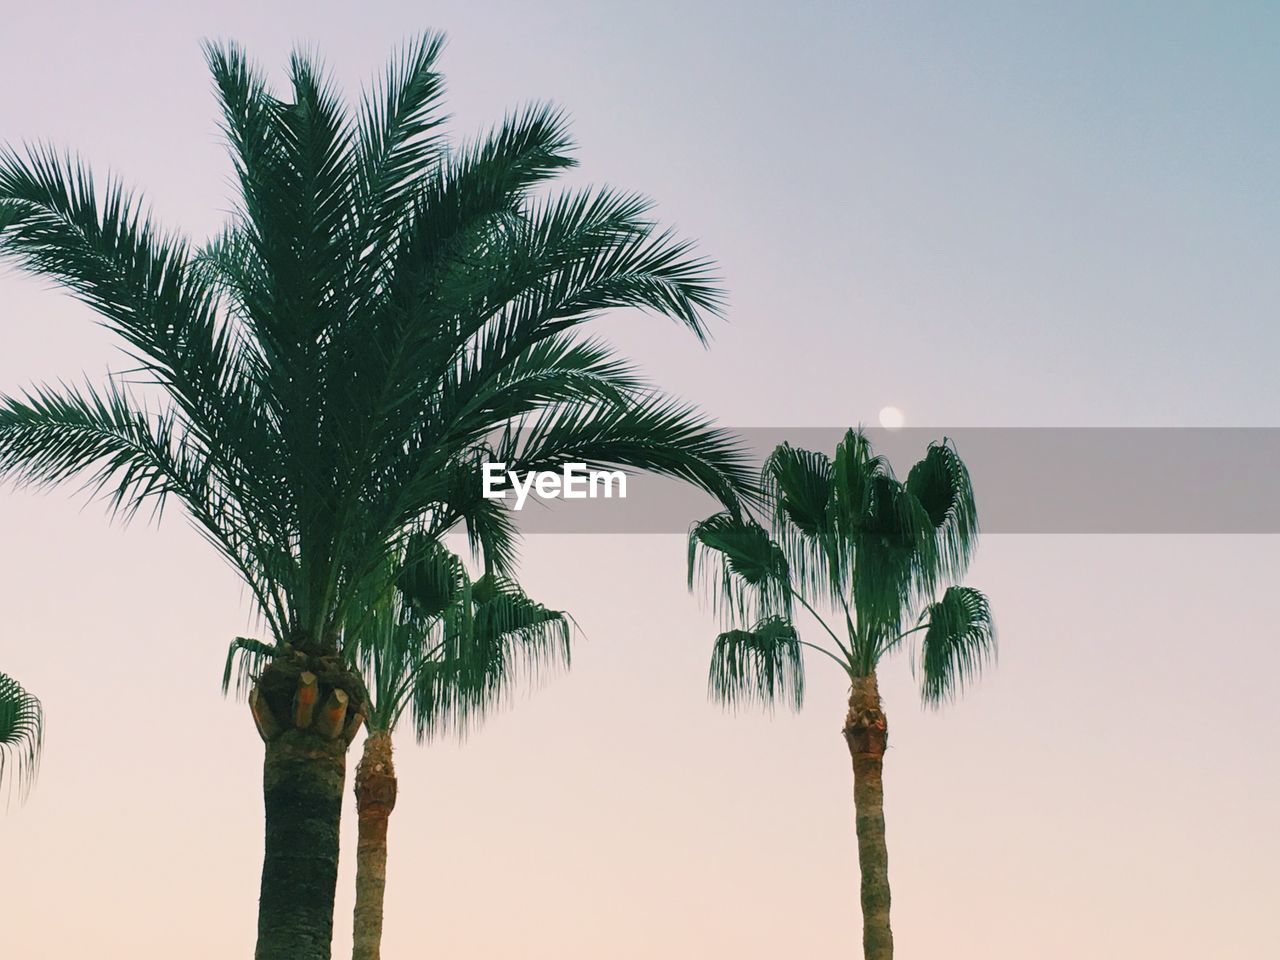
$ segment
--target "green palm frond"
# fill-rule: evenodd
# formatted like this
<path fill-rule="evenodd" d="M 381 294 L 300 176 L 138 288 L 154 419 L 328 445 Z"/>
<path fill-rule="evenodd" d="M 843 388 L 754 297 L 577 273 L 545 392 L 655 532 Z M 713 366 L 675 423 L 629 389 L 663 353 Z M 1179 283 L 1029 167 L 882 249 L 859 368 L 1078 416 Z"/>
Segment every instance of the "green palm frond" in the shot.
<path fill-rule="evenodd" d="M 0 783 L 16 789 L 23 795 L 30 789 L 37 775 L 43 745 L 44 727 L 43 711 L 39 700 L 30 694 L 13 678 L 0 672 Z"/>
<path fill-rule="evenodd" d="M 455 614 L 466 626 L 446 630 L 444 647 L 434 669 L 420 675 L 413 691 L 412 718 L 416 735 L 422 741 L 451 728 L 463 735 L 504 700 L 519 682 L 535 682 L 547 669 L 568 669 L 571 661 L 571 619 L 562 611 L 549 609 L 526 596 L 515 582 L 489 574 L 477 580 L 471 592 L 472 607 L 465 618 Z"/>
<path fill-rule="evenodd" d="M 403 203 L 413 196 L 427 172 L 434 169 L 446 144 L 441 131 L 445 118 L 440 109 L 445 87 L 443 76 L 435 67 L 445 42 L 441 33 L 425 33 L 406 44 L 392 60 L 384 76 L 365 91 L 357 123 L 357 168 L 358 222 L 366 239 L 384 240 L 399 217 Z M 367 256 L 377 257 L 380 251 L 372 250 Z"/>
<path fill-rule="evenodd" d="M 173 417 L 153 417 L 134 406 L 127 394 L 113 382 L 101 393 L 88 385 L 83 390 L 39 388 L 20 398 L 0 399 L 0 472 L 22 482 L 43 486 L 55 485 L 78 475 L 85 476 L 93 493 L 108 492 L 113 508 L 133 513 L 151 497 L 160 503 L 186 472 L 179 466 L 173 442 Z"/>
<path fill-rule="evenodd" d="M 277 645 L 250 638 L 236 637 L 229 646 L 222 681 L 222 691 L 225 696 L 230 692 L 234 676 L 236 696 L 241 697 L 246 696 L 259 675 L 266 666 L 279 652 Z"/>
<path fill-rule="evenodd" d="M 734 507 L 757 496 L 746 453 L 739 440 L 690 407 L 656 392 L 641 392 L 617 404 L 598 397 L 546 405 L 538 413 L 515 423 L 495 452 L 496 457 L 518 471 L 552 469 L 566 462 L 581 462 L 594 469 L 631 468 L 683 480 L 710 493 L 722 503 Z"/>
<path fill-rule="evenodd" d="M 253 506 L 248 492 L 241 489 L 186 435 L 175 412 L 154 414 L 135 406 L 128 394 L 112 380 L 105 389 L 37 388 L 22 398 L 0 397 L 0 476 L 42 486 L 57 484 L 79 475 L 92 492 L 105 495 L 113 512 L 128 518 L 149 502 L 158 516 L 169 496 L 176 496 L 187 506 L 197 527 L 238 570 L 255 593 L 269 618 L 278 619 L 282 610 L 272 599 L 278 569 L 287 563 L 260 534 L 269 527 L 261 513 L 246 515 L 244 510 Z"/>
<path fill-rule="evenodd" d="M 461 601 L 470 583 L 460 559 L 445 548 L 434 538 L 420 534 L 416 534 L 409 539 L 402 566 L 396 577 L 396 586 L 400 596 L 416 620 L 426 622 L 436 620 Z"/>
<path fill-rule="evenodd" d="M 937 554 L 940 576 L 954 581 L 962 577 L 967 569 L 978 535 L 977 513 L 969 471 L 949 439 L 931 443 L 925 457 L 909 471 L 905 487 L 922 505 L 937 530 Z"/>
<path fill-rule="evenodd" d="M 979 674 L 984 666 L 995 659 L 997 652 L 996 632 L 987 597 L 977 590 L 965 587 L 950 587 L 940 600 L 926 607 L 919 621 L 926 627 L 921 645 L 917 671 L 921 679 L 922 699 L 929 705 L 938 706 L 951 699 Z"/>
<path fill-rule="evenodd" d="M 521 681 L 536 680 L 543 670 L 570 665 L 570 617 L 533 601 L 509 578 L 489 572 L 473 581 L 458 558 L 423 533 L 410 538 L 400 561 L 396 590 L 386 596 L 364 598 L 367 608 L 349 630 L 353 662 L 365 677 L 371 700 L 367 719 L 371 729 L 393 731 L 403 716 L 408 715 L 420 741 L 450 728 L 463 733 L 501 703 L 510 690 Z"/>
<path fill-rule="evenodd" d="M 822 453 L 798 449 L 785 442 L 774 450 L 765 463 L 762 475 L 775 505 L 775 523 L 780 527 L 793 527 L 807 536 L 816 538 L 822 536 L 831 528 L 833 470 L 831 460 Z"/>
<path fill-rule="evenodd" d="M 848 577 L 843 565 L 844 554 L 835 524 L 833 464 L 823 453 L 797 449 L 784 442 L 765 461 L 762 471 L 762 485 L 773 507 L 771 520 L 774 536 L 783 547 L 795 578 L 805 591 L 817 595 L 843 590 Z"/>
<path fill-rule="evenodd" d="M 867 488 L 864 510 L 848 543 L 850 560 L 852 601 L 859 622 L 878 649 L 898 634 L 914 605 L 932 592 L 937 576 L 935 528 L 920 503 L 892 476 L 882 475 L 871 478 Z"/>
<path fill-rule="evenodd" d="M 752 520 L 727 512 L 722 512 L 692 526 L 688 538 L 687 570 L 690 590 L 699 579 L 708 587 L 713 603 L 727 620 L 763 620 L 773 616 L 790 616 L 792 592 L 789 567 L 783 550 L 769 535 L 767 531 Z"/>
<path fill-rule="evenodd" d="M 208 333 L 213 321 L 208 291 L 184 283 L 187 249 L 180 239 L 163 235 L 150 222 L 141 201 L 113 178 L 101 192 L 87 166 L 78 158 L 43 147 L 31 147 L 23 155 L 12 149 L 0 147 L 0 203 L 5 211 L 0 239 L 0 253 L 33 274 L 59 282 L 92 308 L 128 343 L 138 359 L 164 381 L 185 381 L 183 350 L 194 336 Z"/>
<path fill-rule="evenodd" d="M 862 431 L 849 429 L 837 446 L 831 468 L 833 489 L 831 509 L 832 522 L 841 536 L 856 537 L 865 526 L 869 516 L 875 508 L 877 489 L 883 490 L 894 478 L 892 468 L 887 459 L 874 453 L 870 441 Z"/>
<path fill-rule="evenodd" d="M 714 699 L 730 707 L 757 702 L 770 707 L 780 700 L 796 711 L 802 706 L 804 693 L 804 675 L 801 645 L 794 625 L 783 617 L 770 617 L 758 622 L 750 630 L 736 629 L 719 634 L 714 644 L 708 682 L 709 692 Z"/>

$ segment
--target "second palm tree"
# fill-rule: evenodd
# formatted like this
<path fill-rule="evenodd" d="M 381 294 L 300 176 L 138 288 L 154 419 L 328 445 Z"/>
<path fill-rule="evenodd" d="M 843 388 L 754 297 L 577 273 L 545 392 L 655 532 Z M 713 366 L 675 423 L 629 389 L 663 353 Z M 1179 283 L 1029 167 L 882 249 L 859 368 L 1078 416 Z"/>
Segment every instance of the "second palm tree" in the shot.
<path fill-rule="evenodd" d="M 968 565 L 977 534 L 976 510 L 967 469 L 949 442 L 935 443 L 901 482 L 861 432 L 848 431 L 833 457 L 781 445 L 767 460 L 762 474 L 772 511 L 769 528 L 741 511 L 719 513 L 692 527 L 689 548 L 689 587 L 701 573 L 731 627 L 716 639 L 709 679 L 712 695 L 725 703 L 785 701 L 799 709 L 804 691 L 803 652 L 807 648 L 838 664 L 851 682 L 843 734 L 852 758 L 865 960 L 891 960 L 893 953 L 882 771 L 889 734 L 876 674 L 882 660 L 919 637 L 917 662 L 924 702 L 937 706 L 954 695 L 996 651 L 988 600 L 975 589 L 956 585 Z M 814 617 L 821 642 L 802 640 L 795 614 L 803 611 Z"/>
<path fill-rule="evenodd" d="M 400 788 L 393 761 L 393 735 L 403 720 L 409 720 L 420 743 L 450 728 L 462 734 L 500 701 L 518 679 L 537 675 L 544 668 L 569 666 L 570 619 L 565 613 L 548 608 L 528 598 L 516 583 L 491 571 L 473 581 L 460 559 L 431 537 L 413 536 L 400 556 L 393 558 L 395 589 L 380 597 L 369 596 L 356 616 L 348 651 L 368 690 L 364 717 L 367 734 L 354 782 L 358 822 L 356 889 L 352 960 L 379 960 L 383 926 L 389 822 Z M 264 664 L 274 657 L 274 648 L 241 637 L 231 644 L 223 684 L 226 691 L 237 671 L 239 693 L 250 691 Z"/>

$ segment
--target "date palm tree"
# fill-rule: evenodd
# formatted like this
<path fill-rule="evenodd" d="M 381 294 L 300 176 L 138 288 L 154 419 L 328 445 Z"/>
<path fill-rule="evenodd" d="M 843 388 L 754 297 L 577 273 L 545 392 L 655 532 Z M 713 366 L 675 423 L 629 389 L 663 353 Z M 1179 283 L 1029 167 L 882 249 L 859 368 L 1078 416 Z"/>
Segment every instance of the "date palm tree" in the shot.
<path fill-rule="evenodd" d="M 43 713 L 40 701 L 28 692 L 14 678 L 0 672 L 0 786 L 17 789 L 20 794 L 26 794 L 37 775 L 43 740 Z"/>
<path fill-rule="evenodd" d="M 519 678 L 535 675 L 545 668 L 570 665 L 570 621 L 567 615 L 532 601 L 514 581 L 490 571 L 473 581 L 460 558 L 431 538 L 413 537 L 396 563 L 395 590 L 381 598 L 371 597 L 359 631 L 345 649 L 368 689 L 365 723 L 367 733 L 355 777 L 358 835 L 353 960 L 378 960 L 381 954 L 389 818 L 396 805 L 399 791 L 393 758 L 393 735 L 403 720 L 410 724 L 420 744 L 451 728 L 462 734 L 501 701 Z M 255 641 L 239 638 L 231 646 L 223 682 L 225 693 L 237 672 L 237 691 L 244 692 L 275 651 Z"/>
<path fill-rule="evenodd" d="M 749 480 L 740 447 L 698 413 L 660 394 L 582 325 L 609 308 L 635 307 L 673 319 L 702 339 L 722 300 L 711 266 L 684 241 L 657 226 L 644 199 L 607 188 L 551 191 L 548 182 L 575 163 L 564 117 L 547 105 L 519 109 L 472 143 L 453 144 L 444 134 L 438 35 L 411 42 L 351 111 L 313 58 L 296 52 L 289 63 L 289 94 L 278 97 L 238 46 L 206 47 L 238 187 L 230 224 L 202 247 L 157 227 L 139 200 L 112 177 L 99 183 L 81 160 L 45 147 L 0 151 L 0 260 L 59 284 L 93 308 L 129 354 L 129 373 L 100 387 L 40 387 L 0 401 L 0 475 L 42 485 L 83 477 L 124 517 L 175 501 L 247 584 L 274 655 L 248 697 L 264 749 L 265 846 L 256 952 L 260 960 L 329 958 L 346 751 L 368 711 L 368 693 L 343 648 L 361 598 L 386 592 L 391 558 L 414 532 L 436 538 L 460 522 L 501 574 L 510 563 L 510 523 L 499 502 L 482 497 L 480 464 L 491 455 L 518 471 L 555 468 L 568 459 L 595 467 L 650 470 L 687 480 L 731 504 Z"/>
<path fill-rule="evenodd" d="M 995 630 L 985 595 L 961 585 L 979 530 L 968 471 L 950 442 L 934 443 L 902 482 L 859 430 L 846 433 L 833 458 L 782 444 L 767 458 L 762 474 L 771 516 L 763 524 L 745 511 L 725 510 L 693 526 L 689 542 L 689 586 L 701 578 L 730 627 L 716 638 L 709 675 L 710 694 L 725 704 L 785 702 L 799 710 L 804 694 L 804 650 L 810 650 L 836 663 L 849 679 L 851 689 L 843 732 L 853 763 L 864 955 L 867 960 L 889 960 L 893 954 L 882 774 L 888 735 L 876 674 L 884 658 L 911 645 L 924 703 L 937 707 L 954 696 L 995 653 Z M 798 612 L 808 612 L 816 626 L 817 639 L 802 639 Z"/>

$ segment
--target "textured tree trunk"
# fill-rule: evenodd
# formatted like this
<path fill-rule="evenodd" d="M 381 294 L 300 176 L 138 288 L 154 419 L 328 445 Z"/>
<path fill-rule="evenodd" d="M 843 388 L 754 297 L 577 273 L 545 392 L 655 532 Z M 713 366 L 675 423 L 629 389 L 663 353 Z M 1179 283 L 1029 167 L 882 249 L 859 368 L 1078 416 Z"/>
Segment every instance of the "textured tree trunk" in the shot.
<path fill-rule="evenodd" d="M 861 879 L 860 899 L 863 918 L 863 948 L 865 960 L 892 960 L 893 940 L 890 923 L 890 891 L 883 805 L 883 759 L 887 744 L 887 726 L 881 703 L 876 676 L 854 678 L 844 732 L 853 763 L 856 823 Z"/>
<path fill-rule="evenodd" d="M 253 716 L 266 745 L 264 765 L 265 845 L 259 908 L 256 960 L 328 960 L 331 956 L 333 915 L 339 852 L 339 831 L 347 749 L 362 721 L 363 688 L 358 677 L 347 670 L 338 656 L 310 657 L 287 649 L 261 675 L 249 700 Z"/>
<path fill-rule="evenodd" d="M 387 833 L 390 814 L 394 808 L 397 794 L 397 781 L 393 765 L 391 736 L 387 731 L 371 731 L 366 739 L 362 758 L 356 772 L 355 787 L 358 816 L 358 838 L 353 960 L 380 960 L 380 944 L 382 935 L 387 853 Z"/>

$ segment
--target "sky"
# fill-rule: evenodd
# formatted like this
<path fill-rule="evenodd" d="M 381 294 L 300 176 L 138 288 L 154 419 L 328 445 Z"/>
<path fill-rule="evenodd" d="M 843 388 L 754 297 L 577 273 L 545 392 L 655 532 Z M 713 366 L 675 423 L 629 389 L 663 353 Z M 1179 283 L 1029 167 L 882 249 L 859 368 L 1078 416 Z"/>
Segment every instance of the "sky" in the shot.
<path fill-rule="evenodd" d="M 572 114 L 582 162 L 571 181 L 637 189 L 722 267 L 731 306 L 708 351 L 673 324 L 634 314 L 606 318 L 600 329 L 660 383 L 732 427 L 846 427 L 898 406 L 912 427 L 1280 426 L 1276 260 L 1280 250 L 1280 16 L 1273 5 L 1193 3 L 431 3 L 22 4 L 5 1 L 0 19 L 0 141 L 65 144 L 144 188 L 158 218 L 199 238 L 216 231 L 229 205 L 229 175 L 199 41 L 233 37 L 278 73 L 293 42 L 314 45 L 353 94 L 408 34 L 443 29 L 454 129 L 469 135 L 520 103 L 551 99 Z M 895 935 L 901 956 L 981 960 L 1268 958 L 1280 951 L 1270 912 L 1280 895 L 1280 756 L 1273 536 L 987 535 L 969 579 L 990 594 L 1001 632 L 1000 663 L 959 704 L 923 711 L 905 657 L 888 664 L 881 678 L 892 735 L 885 776 Z M 682 536 L 536 534 L 523 547 L 521 577 L 532 596 L 573 613 L 581 628 L 572 670 L 524 694 L 464 743 L 398 744 L 401 797 L 392 821 L 385 954 L 550 960 L 852 956 L 860 930 L 849 758 L 839 734 L 848 683 L 813 661 L 803 712 L 726 714 L 706 700 L 705 668 L 717 621 L 685 588 Z M 258 629 L 244 590 L 177 512 L 121 529 L 81 492 L 0 489 L 0 667 L 42 698 L 49 719 L 45 763 L 31 799 L 0 814 L 0 917 L 7 956 L 46 960 L 104 951 L 138 958 L 247 956 L 252 949 L 261 851 L 261 746 L 244 705 L 221 698 L 217 685 L 228 640 Z M 0 390 L 104 376 L 125 362 L 87 310 L 35 280 L 0 272 Z M 334 955 L 349 950 L 355 807 L 349 796 Z"/>

